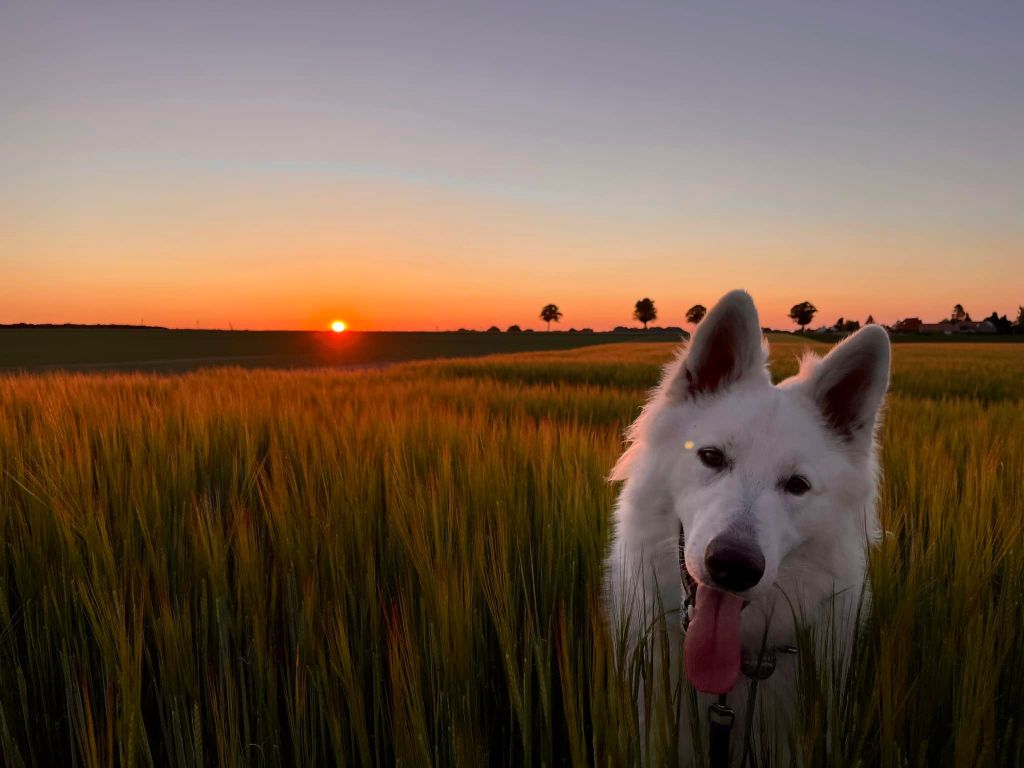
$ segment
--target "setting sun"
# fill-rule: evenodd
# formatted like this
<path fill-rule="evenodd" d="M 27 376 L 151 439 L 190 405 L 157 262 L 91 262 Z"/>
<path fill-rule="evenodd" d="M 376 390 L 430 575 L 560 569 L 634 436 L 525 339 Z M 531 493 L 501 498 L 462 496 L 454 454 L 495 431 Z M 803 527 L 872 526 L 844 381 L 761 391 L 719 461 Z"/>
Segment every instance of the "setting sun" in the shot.
<path fill-rule="evenodd" d="M 338 333 L 343 333 L 346 329 L 346 324 L 342 321 L 336 320 L 331 323 L 331 328 L 333 332 Z"/>

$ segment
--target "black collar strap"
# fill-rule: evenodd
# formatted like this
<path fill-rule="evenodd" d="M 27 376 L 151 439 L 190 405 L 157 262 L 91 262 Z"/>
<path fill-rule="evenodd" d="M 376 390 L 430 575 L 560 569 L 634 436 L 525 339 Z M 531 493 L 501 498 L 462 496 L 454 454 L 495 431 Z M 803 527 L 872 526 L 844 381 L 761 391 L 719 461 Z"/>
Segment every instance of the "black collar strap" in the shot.
<path fill-rule="evenodd" d="M 678 539 L 678 561 L 683 600 L 681 605 L 680 616 L 683 632 L 687 630 L 690 622 L 695 604 L 697 586 L 696 582 L 688 570 L 685 563 L 685 534 L 681 524 Z"/>

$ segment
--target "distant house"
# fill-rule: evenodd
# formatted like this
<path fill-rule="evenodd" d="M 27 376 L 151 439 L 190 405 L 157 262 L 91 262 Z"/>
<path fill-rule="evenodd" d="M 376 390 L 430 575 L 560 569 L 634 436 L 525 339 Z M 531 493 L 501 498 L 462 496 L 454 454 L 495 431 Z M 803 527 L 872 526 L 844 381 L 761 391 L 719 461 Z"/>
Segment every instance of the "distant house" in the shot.
<path fill-rule="evenodd" d="M 897 321 L 893 326 L 891 330 L 895 333 L 921 333 L 923 323 L 921 319 L 916 317 L 912 317 Z"/>
<path fill-rule="evenodd" d="M 662 326 L 650 326 L 645 330 L 641 328 L 621 326 L 616 326 L 611 333 L 635 334 L 646 337 L 655 336 L 669 336 L 673 337 L 680 336 L 684 339 L 690 339 L 690 333 L 678 326 L 660 327 Z"/>
<path fill-rule="evenodd" d="M 925 334 L 942 334 L 946 335 L 961 334 L 989 334 L 998 332 L 996 328 L 989 320 L 979 321 L 966 320 L 958 321 L 948 319 L 935 323 L 921 323 L 919 332 Z"/>

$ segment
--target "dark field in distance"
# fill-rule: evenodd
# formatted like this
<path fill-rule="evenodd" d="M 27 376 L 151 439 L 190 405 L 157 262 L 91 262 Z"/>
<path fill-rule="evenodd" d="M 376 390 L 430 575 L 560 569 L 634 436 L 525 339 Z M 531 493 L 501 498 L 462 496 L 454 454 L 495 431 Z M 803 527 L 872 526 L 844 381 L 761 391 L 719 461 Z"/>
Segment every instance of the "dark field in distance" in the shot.
<path fill-rule="evenodd" d="M 83 328 L 0 328 L 0 373 L 24 370 L 131 371 L 179 372 L 217 365 L 280 368 L 352 366 L 374 366 L 409 360 L 476 356 L 511 352 L 562 350 L 617 342 L 641 340 L 680 343 L 679 333 L 585 333 L 549 332 L 519 333 L 461 332 L 379 332 L 237 331 Z"/>

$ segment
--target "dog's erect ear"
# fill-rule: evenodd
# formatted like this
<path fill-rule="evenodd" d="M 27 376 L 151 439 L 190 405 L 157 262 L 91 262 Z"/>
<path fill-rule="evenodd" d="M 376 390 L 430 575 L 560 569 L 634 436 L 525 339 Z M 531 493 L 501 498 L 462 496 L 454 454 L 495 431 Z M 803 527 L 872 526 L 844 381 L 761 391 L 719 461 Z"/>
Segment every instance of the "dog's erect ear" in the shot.
<path fill-rule="evenodd" d="M 686 355 L 671 384 L 671 394 L 678 399 L 717 392 L 748 375 L 758 374 L 768 381 L 765 365 L 765 352 L 762 345 L 762 335 L 757 312 L 752 299 L 745 291 L 735 290 L 722 297 L 697 327 L 687 350 Z"/>
<path fill-rule="evenodd" d="M 878 325 L 869 325 L 849 337 L 831 350 L 827 356 L 817 364 L 808 380 L 809 392 L 818 405 L 828 426 L 844 439 L 853 442 L 872 434 L 876 416 L 889 383 L 890 355 L 890 344 L 887 332 Z"/>

